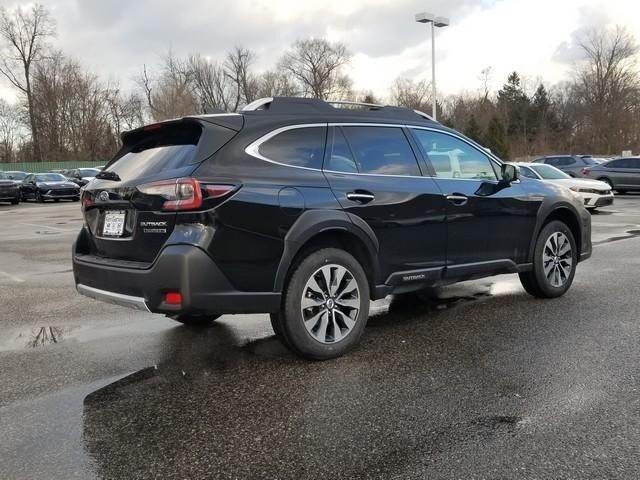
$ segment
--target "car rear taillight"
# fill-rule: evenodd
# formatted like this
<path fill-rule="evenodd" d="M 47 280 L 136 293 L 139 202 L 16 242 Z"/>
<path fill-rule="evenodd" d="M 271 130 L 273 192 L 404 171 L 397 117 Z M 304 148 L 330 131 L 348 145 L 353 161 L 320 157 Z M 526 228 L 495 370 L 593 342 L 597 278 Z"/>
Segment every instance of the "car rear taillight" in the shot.
<path fill-rule="evenodd" d="M 586 167 L 585 166 L 582 170 L 582 174 L 586 176 L 587 175 L 590 173 L 590 168 Z"/>
<path fill-rule="evenodd" d="M 225 196 L 237 187 L 233 185 L 202 184 L 197 180 L 193 178 L 180 178 L 178 179 L 166 180 L 150 183 L 136 187 L 143 194 L 162 197 L 165 200 L 162 206 L 162 210 L 167 211 L 173 211 L 194 210 L 203 206 L 203 199 L 218 198 Z"/>

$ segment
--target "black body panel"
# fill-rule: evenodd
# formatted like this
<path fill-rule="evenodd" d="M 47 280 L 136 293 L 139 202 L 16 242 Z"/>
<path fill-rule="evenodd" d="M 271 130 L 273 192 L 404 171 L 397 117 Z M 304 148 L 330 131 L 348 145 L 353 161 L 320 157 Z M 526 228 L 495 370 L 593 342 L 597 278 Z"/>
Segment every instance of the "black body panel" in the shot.
<path fill-rule="evenodd" d="M 86 223 L 74 247 L 74 271 L 76 283 L 104 291 L 143 298 L 150 310 L 163 313 L 177 312 L 176 307 L 163 305 L 162 294 L 175 290 L 183 293 L 182 313 L 278 312 L 281 293 L 301 251 L 320 236 L 327 242 L 347 242 L 365 261 L 372 298 L 459 280 L 530 269 L 536 236 L 549 218 L 560 218 L 572 225 L 583 260 L 591 254 L 590 216 L 567 189 L 524 178 L 513 183 L 435 177 L 434 169 L 405 126 L 424 127 L 460 135 L 410 111 L 383 108 L 376 112 L 336 111 L 317 101 L 273 103 L 271 111 L 192 117 L 167 123 L 178 129 L 183 123 L 203 129 L 191 159 L 180 167 L 120 180 L 96 178 L 82 195 Z M 326 168 L 314 168 L 282 163 L 286 160 L 263 158 L 255 142 L 296 126 L 317 128 L 328 139 L 336 125 L 364 124 L 402 128 L 416 160 L 415 175 L 397 175 L 336 172 Z M 162 198 L 141 194 L 139 187 L 153 182 L 187 177 L 204 185 L 234 185 L 233 193 L 216 202 L 206 203 L 193 211 L 161 212 Z M 105 213 L 127 211 L 123 235 L 115 239 L 102 236 Z M 147 134 L 145 128 L 123 134 L 124 152 Z M 452 195 L 466 198 L 460 205 L 447 198 Z M 309 153 L 300 148 L 301 160 Z M 500 161 L 490 156 L 498 169 Z M 117 165 L 116 158 L 106 166 Z"/>

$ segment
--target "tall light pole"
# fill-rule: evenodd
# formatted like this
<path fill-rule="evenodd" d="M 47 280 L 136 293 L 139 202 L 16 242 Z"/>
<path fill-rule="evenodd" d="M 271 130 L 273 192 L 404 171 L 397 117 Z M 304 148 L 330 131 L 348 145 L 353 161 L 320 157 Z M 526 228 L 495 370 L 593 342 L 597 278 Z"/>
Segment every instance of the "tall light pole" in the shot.
<path fill-rule="evenodd" d="M 435 27 L 445 27 L 449 25 L 449 18 L 438 16 L 425 12 L 415 14 L 415 21 L 419 23 L 431 23 L 432 51 L 432 100 L 433 104 L 432 111 L 432 116 L 435 121 L 437 117 L 436 111 L 437 107 L 435 62 Z"/>

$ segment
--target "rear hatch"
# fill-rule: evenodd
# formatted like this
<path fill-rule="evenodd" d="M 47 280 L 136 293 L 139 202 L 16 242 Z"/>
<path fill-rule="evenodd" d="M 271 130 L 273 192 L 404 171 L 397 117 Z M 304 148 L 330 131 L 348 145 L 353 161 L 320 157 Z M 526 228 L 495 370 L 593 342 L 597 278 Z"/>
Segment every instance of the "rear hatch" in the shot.
<path fill-rule="evenodd" d="M 181 179 L 188 178 L 201 162 L 212 155 L 232 138 L 242 126 L 230 121 L 224 126 L 196 118 L 186 118 L 147 126 L 122 134 L 123 146 L 117 154 L 85 189 L 82 196 L 82 207 L 86 224 L 90 232 L 89 251 L 82 253 L 105 258 L 146 263 L 152 262 L 173 231 L 176 223 L 176 211 L 165 211 L 166 198 L 156 185 L 171 185 Z"/>

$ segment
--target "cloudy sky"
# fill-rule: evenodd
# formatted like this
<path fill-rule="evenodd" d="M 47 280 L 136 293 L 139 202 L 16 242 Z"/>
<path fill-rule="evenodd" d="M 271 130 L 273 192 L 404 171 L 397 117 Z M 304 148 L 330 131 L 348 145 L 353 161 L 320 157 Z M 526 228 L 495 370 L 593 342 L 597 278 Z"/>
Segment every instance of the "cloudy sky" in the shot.
<path fill-rule="evenodd" d="M 124 86 L 132 86 L 131 79 L 139 73 L 143 64 L 154 65 L 169 47 L 179 55 L 195 51 L 216 59 L 234 45 L 242 45 L 258 52 L 258 70 L 272 67 L 284 49 L 297 39 L 312 36 L 342 41 L 348 45 L 353 54 L 351 73 L 357 89 L 370 90 L 383 97 L 396 76 L 430 77 L 430 37 L 428 27 L 413 21 L 414 12 L 428 11 L 450 18 L 452 26 L 438 30 L 436 38 L 438 86 L 445 93 L 478 90 L 480 71 L 490 66 L 492 87 L 501 85 L 509 71 L 518 70 L 533 84 L 539 78 L 551 83 L 567 78 L 577 57 L 576 41 L 587 29 L 619 24 L 625 26 L 640 39 L 640 1 L 634 0 L 255 0 L 42 0 L 57 22 L 58 35 L 54 43 L 103 78 L 119 79 Z M 30 5 L 26 1 L 0 0 L 0 5 L 10 8 L 16 5 Z M 11 98 L 10 90 L 0 84 L 0 95 Z"/>

